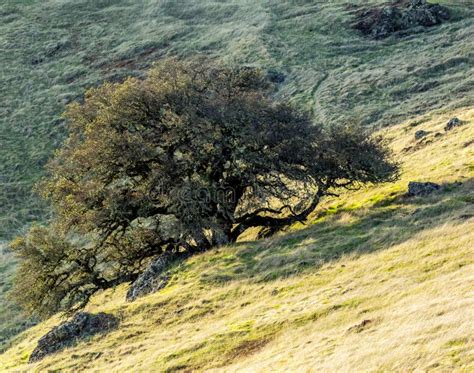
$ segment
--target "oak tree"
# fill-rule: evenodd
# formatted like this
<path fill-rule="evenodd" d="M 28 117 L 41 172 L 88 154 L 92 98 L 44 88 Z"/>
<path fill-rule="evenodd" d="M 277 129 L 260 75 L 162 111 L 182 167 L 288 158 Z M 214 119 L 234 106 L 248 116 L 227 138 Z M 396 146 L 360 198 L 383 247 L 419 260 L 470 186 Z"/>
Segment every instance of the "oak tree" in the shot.
<path fill-rule="evenodd" d="M 95 292 L 135 278 L 149 259 L 161 255 L 186 256 L 235 241 L 249 228 L 258 229 L 260 237 L 266 237 L 299 221 L 305 221 L 324 196 L 335 194 L 341 188 L 356 188 L 364 184 L 391 181 L 397 177 L 397 166 L 390 158 L 390 152 L 380 139 L 359 128 L 338 124 L 316 125 L 308 114 L 285 101 L 277 101 L 272 98 L 272 86 L 258 68 L 224 66 L 202 59 L 183 62 L 173 59 L 157 63 L 144 80 L 131 78 L 120 84 L 107 83 L 86 93 L 84 101 L 70 104 L 65 114 L 69 127 L 69 136 L 48 165 L 48 176 L 38 185 L 43 195 L 53 206 L 55 219 L 48 228 L 36 227 L 12 245 L 23 259 L 17 278 L 16 297 L 33 312 L 44 315 L 60 310 L 83 306 Z"/>

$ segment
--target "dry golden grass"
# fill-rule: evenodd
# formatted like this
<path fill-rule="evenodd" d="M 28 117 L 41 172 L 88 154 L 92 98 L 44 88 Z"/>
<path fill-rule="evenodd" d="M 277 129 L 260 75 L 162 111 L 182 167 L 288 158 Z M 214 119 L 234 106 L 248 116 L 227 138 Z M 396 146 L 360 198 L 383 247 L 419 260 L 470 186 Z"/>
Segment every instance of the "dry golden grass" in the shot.
<path fill-rule="evenodd" d="M 339 200 L 326 201 L 308 227 L 295 227 L 289 233 L 263 241 L 245 242 L 194 257 L 173 270 L 174 274 L 168 288 L 130 304 L 123 301 L 127 286 L 98 295 L 89 307 L 90 311 L 112 312 L 121 319 L 121 328 L 106 335 L 97 336 L 30 366 L 27 361 L 40 336 L 61 321 L 55 317 L 23 333 L 0 358 L 0 371 L 87 371 L 106 372 L 203 371 L 256 372 L 284 371 L 305 372 L 338 371 L 453 371 L 468 372 L 474 370 L 474 193 L 474 109 L 463 109 L 452 112 L 438 112 L 382 131 L 403 165 L 403 175 L 399 182 L 343 194 Z M 433 181 L 446 184 L 444 191 L 426 197 L 408 198 L 403 196 L 409 180 Z M 467 123 L 445 134 L 443 126 L 451 116 L 457 116 Z M 414 141 L 414 132 L 420 128 L 431 132 L 422 144 Z"/>

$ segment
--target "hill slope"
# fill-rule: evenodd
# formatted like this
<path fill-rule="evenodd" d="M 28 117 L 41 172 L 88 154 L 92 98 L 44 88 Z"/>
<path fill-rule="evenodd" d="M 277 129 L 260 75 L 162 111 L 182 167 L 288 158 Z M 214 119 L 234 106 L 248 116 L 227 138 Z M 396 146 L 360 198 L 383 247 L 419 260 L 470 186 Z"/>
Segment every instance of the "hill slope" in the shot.
<path fill-rule="evenodd" d="M 383 131 L 403 165 L 403 176 L 399 182 L 345 194 L 338 201 L 327 201 L 313 218 L 309 227 L 295 227 L 293 232 L 263 241 L 245 242 L 194 257 L 174 269 L 171 284 L 161 291 L 132 303 L 123 302 L 127 286 L 98 295 L 87 309 L 113 313 L 121 319 L 121 328 L 108 334 L 92 338 L 34 365 L 26 365 L 27 360 L 39 337 L 60 321 L 56 316 L 16 337 L 12 348 L 0 356 L 0 370 L 141 371 L 312 371 L 410 371 L 414 370 L 469 371 L 474 370 L 474 304 L 472 288 L 474 268 L 473 246 L 474 238 L 474 149 L 474 108 L 425 115 Z M 443 191 L 424 197 L 405 197 L 407 181 L 416 179 L 444 183 Z M 464 125 L 445 133 L 443 127 L 452 115 L 464 119 Z M 420 141 L 414 141 L 414 132 L 420 129 L 430 131 L 428 137 Z"/>
<path fill-rule="evenodd" d="M 439 124 L 449 117 L 442 112 L 472 106 L 474 86 L 474 8 L 470 1 L 445 1 L 453 11 L 454 21 L 401 39 L 391 38 L 381 41 L 369 41 L 349 28 L 358 7 L 379 4 L 381 0 L 361 1 L 322 1 L 306 0 L 290 1 L 247 0 L 217 1 L 187 0 L 186 4 L 173 0 L 147 0 L 138 2 L 127 0 L 7 0 L 0 9 L 0 113 L 0 243 L 18 233 L 30 222 L 47 217 L 47 211 L 31 192 L 31 187 L 41 174 L 44 163 L 63 138 L 65 129 L 60 115 L 66 103 L 81 96 L 84 89 L 105 80 L 120 80 L 129 75 L 139 75 L 155 60 L 167 55 L 187 56 L 196 53 L 209 54 L 230 62 L 245 63 L 279 71 L 287 75 L 277 94 L 309 108 L 317 120 L 329 124 L 342 120 L 360 121 L 369 126 L 391 125 L 406 119 L 413 119 L 412 124 L 431 116 Z M 10 286 L 14 263 L 10 255 L 0 253 L 0 352 L 4 342 L 27 325 L 16 308 L 5 300 L 5 292 Z M 445 143 L 444 148 L 436 150 L 436 162 L 442 164 L 441 156 L 456 154 L 466 138 L 450 137 L 458 140 Z M 467 160 L 462 158 L 432 175 L 437 180 L 455 180 L 449 174 Z M 290 254 L 293 261 L 305 261 L 297 256 L 305 252 L 286 247 L 283 252 L 275 250 L 275 264 Z M 290 263 L 281 270 L 270 267 L 268 276 L 278 278 L 301 268 Z M 425 159 L 415 161 L 414 173 L 406 173 L 405 179 L 424 176 L 422 166 Z M 371 195 L 383 199 L 388 195 L 374 190 L 372 194 L 354 196 L 356 205 Z M 332 256 L 328 246 L 321 260 Z M 248 274 L 261 276 L 259 267 Z M 257 244 L 250 244 L 256 252 L 263 249 Z M 223 265 L 216 256 L 216 269 Z M 398 191 L 407 186 L 398 183 Z M 403 234 L 392 228 L 393 235 Z M 371 225 L 372 214 L 365 222 Z M 419 153 L 430 159 L 432 154 Z M 412 153 L 404 153 L 407 160 Z"/>

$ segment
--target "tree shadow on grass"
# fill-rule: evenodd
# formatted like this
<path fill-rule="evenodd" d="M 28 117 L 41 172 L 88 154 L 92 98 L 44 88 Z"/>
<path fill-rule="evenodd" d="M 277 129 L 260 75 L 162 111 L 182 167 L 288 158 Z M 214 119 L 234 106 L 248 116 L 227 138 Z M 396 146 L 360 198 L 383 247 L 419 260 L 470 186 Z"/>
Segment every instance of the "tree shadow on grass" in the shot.
<path fill-rule="evenodd" d="M 336 260 L 346 254 L 360 255 L 387 249 L 393 246 L 403 243 L 422 231 L 434 228 L 454 219 L 464 219 L 474 203 L 473 189 L 473 179 L 466 182 L 446 185 L 441 192 L 423 197 L 390 196 L 366 209 L 347 211 L 342 210 L 304 229 L 281 236 L 261 241 L 240 243 L 232 254 L 225 250 L 224 258 L 219 254 L 208 264 L 208 268 L 201 274 L 201 281 L 209 283 L 225 283 L 231 281 L 247 279 L 252 282 L 266 282 L 316 270 L 324 264 Z"/>
<path fill-rule="evenodd" d="M 11 345 L 13 338 L 23 331 L 36 324 L 37 320 L 34 320 L 25 316 L 19 306 L 13 303 L 8 297 L 9 292 L 13 281 L 14 269 L 16 265 L 16 261 L 10 253 L 7 254 L 6 249 L 0 245 L 0 354 L 4 352 Z"/>

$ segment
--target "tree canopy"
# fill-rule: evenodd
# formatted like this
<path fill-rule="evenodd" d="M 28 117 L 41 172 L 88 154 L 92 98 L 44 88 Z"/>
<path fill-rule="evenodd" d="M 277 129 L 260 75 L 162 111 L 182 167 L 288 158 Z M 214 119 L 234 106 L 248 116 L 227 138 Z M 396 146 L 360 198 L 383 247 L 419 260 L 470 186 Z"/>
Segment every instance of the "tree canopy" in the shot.
<path fill-rule="evenodd" d="M 298 221 L 304 221 L 315 209 L 322 198 L 342 188 L 356 188 L 364 184 L 391 181 L 397 177 L 398 170 L 382 140 L 357 127 L 334 124 L 325 126 L 313 124 L 309 114 L 285 102 L 272 99 L 272 86 L 259 69 L 244 67 L 229 67 L 201 59 L 184 62 L 173 59 L 157 63 L 144 80 L 131 78 L 122 83 L 108 83 L 87 91 L 83 102 L 70 104 L 65 114 L 69 127 L 69 137 L 48 164 L 48 174 L 37 187 L 54 208 L 55 218 L 48 227 L 35 227 L 26 235 L 17 239 L 12 246 L 23 260 L 18 273 L 15 294 L 28 310 L 44 316 L 54 312 L 83 306 L 94 292 L 134 279 L 149 259 L 163 254 L 188 255 L 235 241 L 248 229 L 258 227 L 260 237 L 266 237 Z"/>

